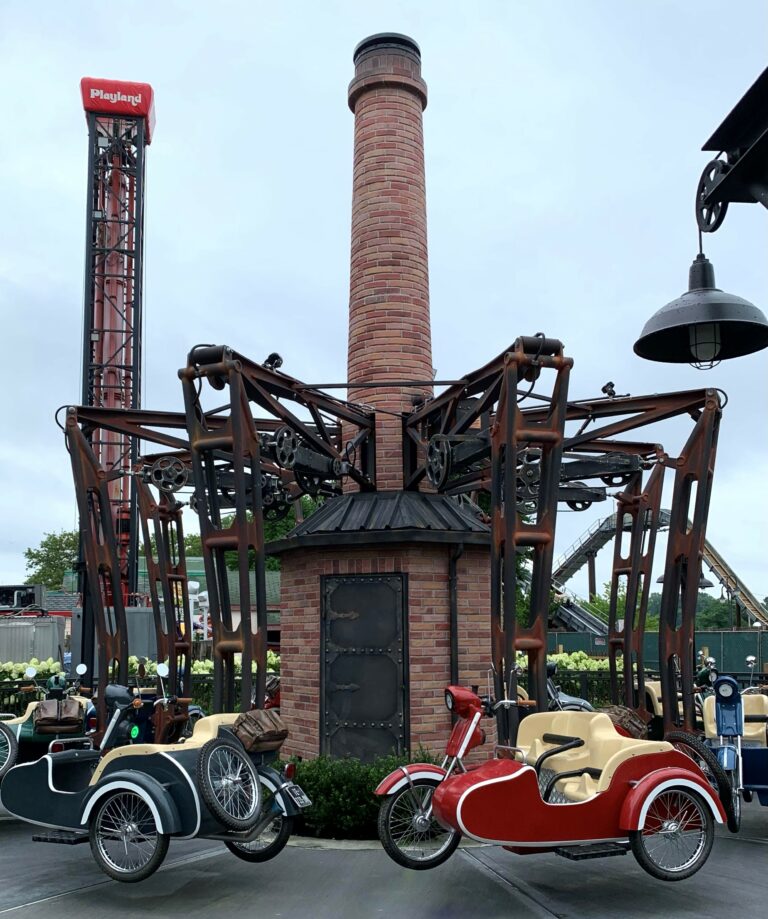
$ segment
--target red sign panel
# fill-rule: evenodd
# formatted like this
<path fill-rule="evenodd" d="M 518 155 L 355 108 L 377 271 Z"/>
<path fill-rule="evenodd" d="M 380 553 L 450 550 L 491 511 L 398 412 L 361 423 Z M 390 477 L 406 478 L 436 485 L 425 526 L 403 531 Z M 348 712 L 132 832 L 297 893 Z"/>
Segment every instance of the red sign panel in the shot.
<path fill-rule="evenodd" d="M 141 83 L 84 77 L 81 81 L 81 91 L 84 108 L 88 112 L 135 116 L 144 116 L 146 123 L 146 135 L 147 143 L 151 142 L 155 122 L 154 103 L 154 91 L 148 83 Z"/>

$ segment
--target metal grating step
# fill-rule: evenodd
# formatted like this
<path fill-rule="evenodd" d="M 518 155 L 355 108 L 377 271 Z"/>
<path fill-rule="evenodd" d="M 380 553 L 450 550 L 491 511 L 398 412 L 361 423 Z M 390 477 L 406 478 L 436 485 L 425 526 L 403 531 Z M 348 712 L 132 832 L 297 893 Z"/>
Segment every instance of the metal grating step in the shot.
<path fill-rule="evenodd" d="M 629 851 L 628 845 L 619 843 L 596 843 L 589 845 L 562 847 L 554 849 L 556 854 L 573 861 L 624 855 Z"/>
<path fill-rule="evenodd" d="M 89 833 L 62 831 L 51 831 L 51 832 L 35 834 L 32 838 L 33 842 L 51 843 L 56 844 L 73 845 L 88 842 L 89 838 Z"/>

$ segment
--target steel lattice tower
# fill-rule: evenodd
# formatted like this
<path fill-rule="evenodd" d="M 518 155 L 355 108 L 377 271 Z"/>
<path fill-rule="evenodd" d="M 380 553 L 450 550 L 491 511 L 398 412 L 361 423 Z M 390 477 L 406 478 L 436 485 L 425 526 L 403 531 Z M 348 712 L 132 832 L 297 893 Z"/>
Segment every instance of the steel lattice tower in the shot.
<path fill-rule="evenodd" d="M 148 84 L 86 78 L 81 81 L 82 98 L 87 120 L 89 136 L 82 385 L 82 404 L 115 411 L 140 408 L 142 346 L 142 299 L 146 146 L 150 143 L 154 123 L 153 90 Z M 138 552 L 138 519 L 136 498 L 130 476 L 137 449 L 125 436 L 100 429 L 91 443 L 97 459 L 110 478 L 109 495 L 118 546 L 124 601 L 136 591 Z"/>

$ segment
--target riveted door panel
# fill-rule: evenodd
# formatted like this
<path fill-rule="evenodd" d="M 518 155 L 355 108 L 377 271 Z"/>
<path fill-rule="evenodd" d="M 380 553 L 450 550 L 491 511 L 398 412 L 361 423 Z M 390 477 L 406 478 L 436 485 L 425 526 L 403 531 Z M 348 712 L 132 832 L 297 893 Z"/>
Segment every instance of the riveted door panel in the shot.
<path fill-rule="evenodd" d="M 405 575 L 358 575 L 326 577 L 322 579 L 322 619 L 321 726 L 322 752 L 337 756 L 353 756 L 365 761 L 395 752 L 403 753 L 407 747 L 407 692 L 405 687 L 406 657 L 405 617 L 407 604 Z"/>

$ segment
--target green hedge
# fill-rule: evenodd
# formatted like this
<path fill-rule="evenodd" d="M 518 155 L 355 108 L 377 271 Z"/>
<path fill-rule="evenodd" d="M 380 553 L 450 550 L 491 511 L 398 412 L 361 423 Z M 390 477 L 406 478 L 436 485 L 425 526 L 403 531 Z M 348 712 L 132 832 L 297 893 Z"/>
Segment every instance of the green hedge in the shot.
<path fill-rule="evenodd" d="M 336 759 L 326 756 L 306 761 L 296 761 L 296 781 L 313 801 L 312 806 L 304 812 L 298 831 L 306 835 L 328 838 L 361 839 L 377 839 L 377 818 L 381 800 L 374 795 L 375 789 L 383 778 L 400 766 L 410 762 L 438 762 L 428 751 L 420 750 L 410 758 L 403 756 L 389 756 L 380 758 L 368 764 L 352 758 Z"/>

